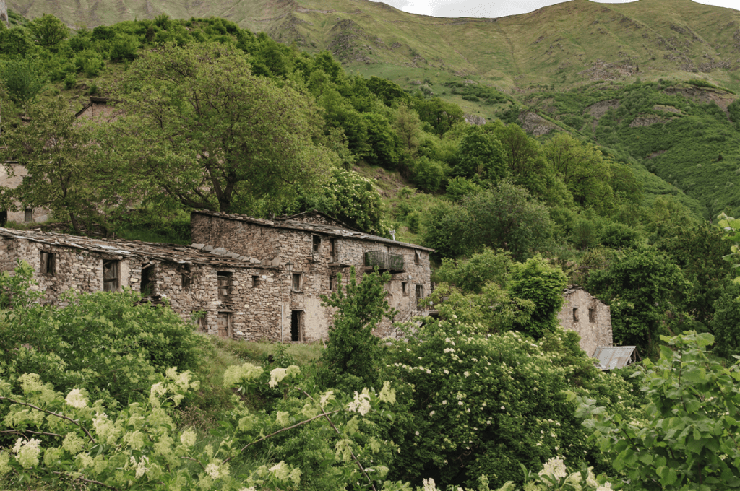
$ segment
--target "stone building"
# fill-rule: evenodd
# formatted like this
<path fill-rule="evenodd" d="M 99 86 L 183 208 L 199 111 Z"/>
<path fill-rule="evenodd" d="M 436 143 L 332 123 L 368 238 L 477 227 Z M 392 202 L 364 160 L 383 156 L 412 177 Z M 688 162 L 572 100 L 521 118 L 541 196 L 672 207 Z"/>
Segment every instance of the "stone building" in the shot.
<path fill-rule="evenodd" d="M 388 271 L 393 279 L 386 285 L 388 304 L 399 312 L 396 320 L 407 320 L 413 315 L 423 315 L 427 312 L 421 301 L 431 292 L 430 249 L 356 231 L 321 213 L 311 212 L 273 220 L 256 219 L 247 216 L 208 212 L 194 212 L 191 217 L 193 247 L 220 248 L 253 258 L 279 268 L 283 275 L 285 286 L 285 296 L 282 300 L 284 320 L 283 324 L 284 340 L 308 341 L 326 338 L 333 312 L 321 306 L 321 294 L 325 295 L 336 289 L 337 272 L 347 279 L 353 265 L 358 276 L 377 267 L 382 271 Z M 391 322 L 386 321 L 379 326 L 378 335 L 390 335 Z"/>
<path fill-rule="evenodd" d="M 128 240 L 105 240 L 61 234 L 0 228 L 0 271 L 12 271 L 20 259 L 33 266 L 38 287 L 46 292 L 45 302 L 57 304 L 63 301 L 62 294 L 69 289 L 81 292 L 113 291 L 128 287 L 154 297 L 165 297 L 175 311 L 187 320 L 195 313 L 202 313 L 198 321 L 201 330 L 226 337 L 249 340 L 292 341 L 312 341 L 326 338 L 333 311 L 321 306 L 320 294 L 327 295 L 336 288 L 336 274 L 342 272 L 346 282 L 351 266 L 355 266 L 358 276 L 376 266 L 392 273 L 392 280 L 387 286 L 389 304 L 398 310 L 400 319 L 425 314 L 417 305 L 431 290 L 429 249 L 354 231 L 319 213 L 304 214 L 277 220 L 261 220 L 239 215 L 198 212 L 192 215 L 192 235 L 195 242 L 190 247 Z M 389 334 L 390 321 L 380 326 L 379 335 Z"/>
<path fill-rule="evenodd" d="M 165 297 L 184 320 L 190 319 L 193 313 L 202 312 L 199 323 L 202 330 L 223 336 L 247 339 L 270 338 L 270 328 L 280 324 L 280 309 L 272 303 L 280 296 L 279 271 L 270 265 L 263 265 L 255 260 L 220 251 L 205 252 L 191 247 L 120 240 L 101 240 L 63 234 L 13 230 L 0 228 L 0 271 L 12 271 L 20 259 L 34 267 L 38 287 L 46 293 L 44 301 L 53 304 L 61 304 L 63 293 L 69 290 L 81 292 L 114 291 L 127 287 L 155 297 Z"/>
<path fill-rule="evenodd" d="M 4 217 L 8 221 L 12 221 L 17 223 L 44 222 L 50 218 L 51 213 L 48 209 L 40 208 L 33 208 L 17 203 L 19 211 L 6 211 Z M 0 166 L 0 187 L 14 189 L 19 186 L 23 178 L 27 173 L 24 165 L 9 161 Z M 0 220 L 4 226 L 2 219 Z"/>
<path fill-rule="evenodd" d="M 560 325 L 565 329 L 576 331 L 581 337 L 580 346 L 589 356 L 593 356 L 598 347 L 613 347 L 610 307 L 597 299 L 581 288 L 576 286 L 571 286 L 565 290 L 563 306 L 558 316 Z"/>

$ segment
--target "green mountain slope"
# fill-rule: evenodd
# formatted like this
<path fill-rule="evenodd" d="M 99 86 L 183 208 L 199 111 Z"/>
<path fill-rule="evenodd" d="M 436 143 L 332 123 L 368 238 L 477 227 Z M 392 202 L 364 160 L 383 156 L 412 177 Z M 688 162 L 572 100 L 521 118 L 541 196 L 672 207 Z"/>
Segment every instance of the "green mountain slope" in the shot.
<path fill-rule="evenodd" d="M 163 13 L 179 18 L 215 16 L 227 18 L 250 30 L 267 32 L 277 40 L 313 50 L 329 50 L 344 63 L 363 73 L 385 70 L 388 77 L 404 82 L 417 76 L 434 81 L 447 76 L 469 78 L 516 92 L 543 84 L 568 85 L 597 80 L 653 80 L 672 77 L 684 79 L 697 73 L 720 85 L 739 89 L 738 65 L 740 58 L 740 11 L 697 4 L 690 0 L 642 0 L 628 4 L 603 4 L 582 0 L 574 0 L 526 14 L 496 19 L 447 19 L 408 14 L 383 4 L 364 0 L 216 0 L 209 2 L 194 0 L 8 0 L 8 7 L 30 17 L 52 12 L 71 26 L 85 25 L 89 27 L 137 18 L 152 18 Z"/>

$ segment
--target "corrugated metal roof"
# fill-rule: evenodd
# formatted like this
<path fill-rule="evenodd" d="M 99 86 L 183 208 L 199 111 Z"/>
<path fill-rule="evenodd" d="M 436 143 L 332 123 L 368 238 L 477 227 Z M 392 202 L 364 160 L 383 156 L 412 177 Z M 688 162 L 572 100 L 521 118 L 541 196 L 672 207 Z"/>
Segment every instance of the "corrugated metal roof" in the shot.
<path fill-rule="evenodd" d="M 610 370 L 624 368 L 632 362 L 632 356 L 637 346 L 622 346 L 620 347 L 597 347 L 593 357 L 599 359 L 599 365 L 596 367 L 602 370 Z"/>

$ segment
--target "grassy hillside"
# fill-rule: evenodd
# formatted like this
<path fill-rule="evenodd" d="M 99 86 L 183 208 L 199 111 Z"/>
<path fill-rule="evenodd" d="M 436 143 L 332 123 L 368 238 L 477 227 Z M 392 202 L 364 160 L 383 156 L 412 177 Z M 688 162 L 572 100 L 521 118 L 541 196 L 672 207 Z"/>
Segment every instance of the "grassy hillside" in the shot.
<path fill-rule="evenodd" d="M 695 80 L 688 83 L 671 83 L 667 82 L 632 84 L 594 84 L 566 92 L 548 91 L 532 94 L 523 99 L 527 109 L 536 111 L 567 124 L 580 133 L 613 150 L 624 158 L 631 158 L 669 183 L 683 190 L 701 204 L 702 212 L 706 217 L 712 217 L 723 211 L 731 215 L 740 214 L 740 136 L 734 114 L 736 95 L 725 90 L 709 86 L 702 81 Z"/>
<path fill-rule="evenodd" d="M 212 16 L 223 17 L 251 30 L 267 32 L 277 40 L 312 50 L 329 50 L 346 65 L 364 74 L 383 75 L 411 89 L 414 82 L 427 80 L 433 91 L 442 92 L 442 83 L 452 78 L 469 79 L 516 93 L 548 85 L 566 86 L 599 80 L 657 80 L 661 78 L 685 79 L 697 73 L 717 84 L 740 89 L 738 70 L 740 25 L 740 11 L 698 4 L 690 0 L 642 0 L 628 4 L 603 4 L 582 0 L 574 0 L 525 14 L 496 19 L 450 19 L 408 14 L 378 2 L 337 0 L 216 0 L 211 2 L 159 0 L 9 0 L 8 7 L 30 17 L 52 12 L 71 26 L 93 26 L 138 18 L 151 18 L 164 13 L 176 18 Z"/>

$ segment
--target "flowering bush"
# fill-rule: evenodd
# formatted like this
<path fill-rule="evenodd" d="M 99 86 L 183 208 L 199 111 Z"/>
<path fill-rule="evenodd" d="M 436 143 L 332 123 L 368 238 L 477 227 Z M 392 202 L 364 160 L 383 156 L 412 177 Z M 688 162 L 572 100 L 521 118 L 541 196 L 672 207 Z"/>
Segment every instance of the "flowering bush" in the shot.
<path fill-rule="evenodd" d="M 486 475 L 497 487 L 508 481 L 522 483 L 520 465 L 537 468 L 553 456 L 564 456 L 575 465 L 603 465 L 598 452 L 589 441 L 589 432 L 575 416 L 575 405 L 562 394 L 567 390 L 594 397 L 611 407 L 619 407 L 630 399 L 628 385 L 618 377 L 602 375 L 580 349 L 577 334 L 559 329 L 536 341 L 515 331 L 501 335 L 479 335 L 484 326 L 461 323 L 454 319 L 427 324 L 417 338 L 395 345 L 394 361 L 387 376 L 408 384 L 409 389 L 398 392 L 412 399 L 409 410 L 413 419 L 394 468 L 393 477 L 413 481 L 430 477 L 445 485 L 449 484 L 473 486 L 480 475 Z"/>
<path fill-rule="evenodd" d="M 150 304 L 136 305 L 141 296 L 129 290 L 116 293 L 70 294 L 63 299 L 64 307 L 45 306 L 37 302 L 42 295 L 34 291 L 33 270 L 23 262 L 16 269 L 14 277 L 4 273 L 0 277 L 0 303 L 12 304 L 12 310 L 0 310 L 0 374 L 17 389 L 19 377 L 26 373 L 39 373 L 59 390 L 86 389 L 93 399 L 102 398 L 109 402 L 115 400 L 123 404 L 146 397 L 150 386 L 161 379 L 160 373 L 173 366 L 183 370 L 192 370 L 200 363 L 201 341 L 190 326 L 168 307 L 155 307 Z"/>
<path fill-rule="evenodd" d="M 172 408 L 180 404 L 189 392 L 198 388 L 190 373 L 168 369 L 160 381 L 150 387 L 147 400 L 133 403 L 117 411 L 100 400 L 92 402 L 85 390 L 75 388 L 64 395 L 36 374 L 24 374 L 19 377 L 20 393 L 13 393 L 11 384 L 0 379 L 0 403 L 9 407 L 3 422 L 15 438 L 14 446 L 0 450 L 0 477 L 10 472 L 52 483 L 64 481 L 99 485 L 111 489 L 213 489 L 247 491 L 274 489 L 288 491 L 311 489 L 341 489 L 361 480 L 374 490 L 411 491 L 407 484 L 385 482 L 388 467 L 382 464 L 394 450 L 393 444 L 372 437 L 363 430 L 373 427 L 372 418 L 386 417 L 395 401 L 395 391 L 386 382 L 380 392 L 364 389 L 350 397 L 328 392 L 314 395 L 287 383 L 299 380 L 300 370 L 296 366 L 272 370 L 271 381 L 274 386 L 283 386 L 290 394 L 275 413 L 253 413 L 241 404 L 233 411 L 234 423 L 218 445 L 196 446 L 197 436 L 191 429 L 177 430 L 171 416 Z M 307 432 L 306 441 L 322 436 L 322 459 L 318 468 L 299 467 L 285 460 L 253 468 L 245 475 L 233 476 L 231 462 L 276 436 Z M 226 384 L 231 386 L 261 376 L 262 368 L 246 364 L 227 370 Z M 310 480 L 327 474 L 320 485 L 331 483 L 331 487 L 318 487 Z M 285 438 L 278 448 L 291 438 Z M 301 426 L 302 432 L 292 431 Z"/>

